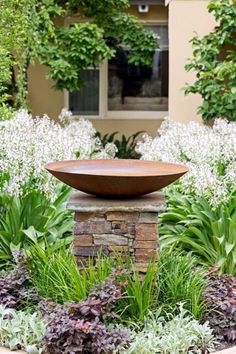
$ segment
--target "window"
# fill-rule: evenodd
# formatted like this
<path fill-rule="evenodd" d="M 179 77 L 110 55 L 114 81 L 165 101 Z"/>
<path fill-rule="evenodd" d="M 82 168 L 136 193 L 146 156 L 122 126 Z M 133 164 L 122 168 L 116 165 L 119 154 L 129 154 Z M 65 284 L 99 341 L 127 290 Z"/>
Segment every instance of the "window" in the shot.
<path fill-rule="evenodd" d="M 106 64 L 102 65 L 102 69 L 92 69 L 84 70 L 82 74 L 82 79 L 84 80 L 84 84 L 80 91 L 69 93 L 69 108 L 74 115 L 97 116 L 109 118 L 114 117 L 136 118 L 139 112 L 145 111 L 145 117 L 149 117 L 153 118 L 157 116 L 154 112 L 164 112 L 168 111 L 168 27 L 166 23 L 161 25 L 151 25 L 146 27 L 158 34 L 160 38 L 160 48 L 154 54 L 152 67 L 129 64 L 127 59 L 129 50 L 128 47 L 118 51 L 115 57 L 110 60 Z"/>
<path fill-rule="evenodd" d="M 109 60 L 108 67 L 108 110 L 115 111 L 168 111 L 168 39 L 167 26 L 149 26 L 150 30 L 156 32 L 160 37 L 160 48 L 154 53 L 152 67 L 144 66 L 137 66 L 128 63 L 128 50 L 121 50 L 117 53 L 116 57 Z"/>
<path fill-rule="evenodd" d="M 99 69 L 88 69 L 81 72 L 81 77 L 84 83 L 80 90 L 73 92 L 69 93 L 69 108 L 71 112 L 75 115 L 99 115 Z"/>

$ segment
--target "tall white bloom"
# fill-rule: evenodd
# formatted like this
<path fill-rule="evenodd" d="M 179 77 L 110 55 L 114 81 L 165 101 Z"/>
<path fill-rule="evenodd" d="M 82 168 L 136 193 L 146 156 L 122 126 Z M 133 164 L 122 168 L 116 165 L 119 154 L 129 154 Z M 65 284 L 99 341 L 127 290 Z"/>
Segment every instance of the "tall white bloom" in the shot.
<path fill-rule="evenodd" d="M 193 193 L 206 197 L 213 205 L 217 205 L 223 201 L 227 201 L 230 195 L 236 188 L 236 122 L 227 122 L 225 119 L 217 119 L 212 128 L 193 122 L 186 124 L 165 121 L 158 131 L 158 135 L 153 139 L 149 136 L 145 135 L 142 141 L 137 144 L 137 152 L 141 154 L 141 158 L 147 160 L 158 160 L 170 162 L 181 163 L 188 165 L 190 172 L 183 177 L 180 182 L 180 187 L 183 193 Z"/>
<path fill-rule="evenodd" d="M 95 137 L 96 131 L 90 122 L 83 119 L 69 122 L 63 126 L 52 121 L 48 116 L 38 117 L 34 118 L 24 110 L 18 111 L 13 119 L 7 121 L 1 122 L 0 127 L 0 191 L 5 191 L 12 195 L 19 195 L 26 189 L 37 188 L 53 197 L 56 185 L 56 181 L 43 167 L 46 162 L 77 158 L 83 159 L 97 157 L 107 158 L 114 157 L 115 150 L 108 146 L 103 148 L 99 139 Z M 60 118 L 69 117 L 68 112 L 63 112 Z"/>

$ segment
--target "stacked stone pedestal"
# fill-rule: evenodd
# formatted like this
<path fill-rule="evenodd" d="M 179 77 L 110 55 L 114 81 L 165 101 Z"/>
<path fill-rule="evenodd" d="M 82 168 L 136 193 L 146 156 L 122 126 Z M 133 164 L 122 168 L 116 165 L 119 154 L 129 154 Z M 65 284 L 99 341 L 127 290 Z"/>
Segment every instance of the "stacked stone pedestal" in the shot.
<path fill-rule="evenodd" d="M 68 204 L 68 209 L 75 211 L 75 219 L 73 251 L 79 265 L 85 264 L 90 257 L 96 258 L 101 252 L 111 256 L 119 254 L 122 258 L 131 258 L 136 269 L 145 272 L 150 261 L 153 260 L 158 260 L 158 212 L 165 209 L 165 203 L 162 193 L 153 193 L 150 195 L 131 200 L 110 200 L 102 199 L 87 195 L 83 193 L 75 192 Z"/>

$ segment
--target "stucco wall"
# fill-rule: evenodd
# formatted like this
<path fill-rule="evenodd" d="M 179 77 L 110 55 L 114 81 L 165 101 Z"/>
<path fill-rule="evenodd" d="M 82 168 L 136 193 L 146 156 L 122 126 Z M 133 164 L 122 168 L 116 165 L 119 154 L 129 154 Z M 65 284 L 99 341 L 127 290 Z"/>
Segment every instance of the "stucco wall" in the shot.
<path fill-rule="evenodd" d="M 32 110 L 33 115 L 38 115 L 40 116 L 46 113 L 50 118 L 56 119 L 61 110 L 64 106 L 64 93 L 60 91 L 56 91 L 52 89 L 53 81 L 45 78 L 45 76 L 48 70 L 46 67 L 41 65 L 36 61 L 35 63 L 30 66 L 28 73 L 29 104 Z"/>
<path fill-rule="evenodd" d="M 186 83 L 194 82 L 194 72 L 187 73 L 184 69 L 187 59 L 192 56 L 192 48 L 189 42 L 196 32 L 201 36 L 211 31 L 214 27 L 214 18 L 207 10 L 208 0 L 171 0 L 169 3 L 169 51 L 170 55 L 169 60 L 170 69 L 169 74 L 169 115 L 172 120 L 184 122 L 191 120 L 201 121 L 201 117 L 197 116 L 197 108 L 201 102 L 201 97 L 197 95 L 189 95 L 185 96 L 182 90 Z"/>

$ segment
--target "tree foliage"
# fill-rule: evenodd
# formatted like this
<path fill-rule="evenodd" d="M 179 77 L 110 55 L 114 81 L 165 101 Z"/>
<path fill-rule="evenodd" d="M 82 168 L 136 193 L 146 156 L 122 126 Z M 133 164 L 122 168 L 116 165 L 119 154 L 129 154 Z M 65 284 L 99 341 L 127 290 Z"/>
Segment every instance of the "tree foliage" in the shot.
<path fill-rule="evenodd" d="M 116 49 L 124 45 L 130 48 L 129 61 L 135 64 L 151 65 L 153 52 L 158 47 L 157 36 L 143 27 L 134 16 L 129 15 L 123 11 L 129 7 L 129 0 L 82 0 L 78 1 L 72 0 L 67 1 L 61 0 L 0 0 L 0 68 L 4 68 L 4 73 L 0 78 L 0 88 L 3 99 L 7 99 L 7 90 L 11 92 L 16 107 L 27 106 L 27 72 L 29 64 L 36 58 L 50 69 L 47 76 L 55 81 L 54 89 L 66 89 L 70 91 L 78 90 L 83 83 L 80 74 L 83 69 L 98 66 L 104 59 L 114 57 Z M 83 20 L 66 26 L 64 19 L 68 16 L 75 16 Z"/>
<path fill-rule="evenodd" d="M 56 36 L 55 31 L 54 19 L 55 15 L 63 15 L 64 11 L 52 0 L 0 0 L 0 52 L 5 54 L 0 57 L 0 67 L 5 66 L 5 70 L 1 72 L 0 83 L 1 90 L 5 95 L 1 97 L 3 102 L 7 99 L 13 100 L 15 107 L 27 107 L 27 70 L 32 59 L 38 56 L 42 47 Z"/>
<path fill-rule="evenodd" d="M 194 70 L 196 73 L 196 80 L 192 85 L 188 85 L 185 89 L 185 93 L 198 93 L 203 97 L 203 102 L 198 110 L 205 121 L 219 117 L 224 117 L 230 120 L 236 120 L 236 40 L 236 0 L 211 0 L 208 7 L 209 12 L 213 13 L 217 24 L 213 31 L 201 38 L 197 35 L 192 39 L 193 51 L 193 57 L 186 66 L 186 71 Z"/>

